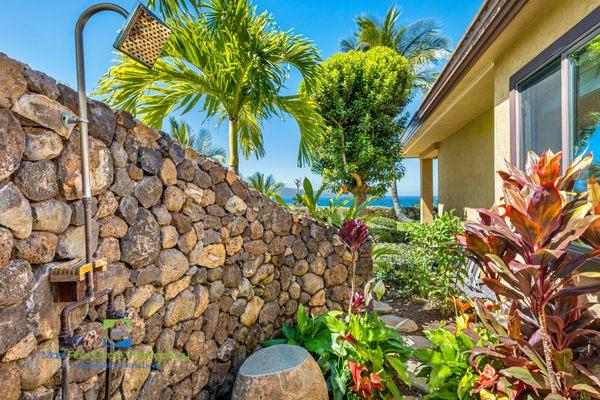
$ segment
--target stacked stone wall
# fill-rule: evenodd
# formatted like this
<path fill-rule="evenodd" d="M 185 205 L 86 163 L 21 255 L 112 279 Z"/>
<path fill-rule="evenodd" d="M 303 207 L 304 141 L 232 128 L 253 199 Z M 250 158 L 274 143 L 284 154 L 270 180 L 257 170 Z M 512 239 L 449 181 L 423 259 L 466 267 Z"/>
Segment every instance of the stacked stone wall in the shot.
<path fill-rule="evenodd" d="M 93 202 L 93 245 L 96 257 L 108 260 L 108 271 L 97 274 L 97 289 L 114 288 L 116 308 L 126 311 L 132 322 L 130 334 L 132 345 L 127 361 L 134 361 L 137 354 L 183 354 L 184 358 L 113 369 L 112 399 L 198 399 L 227 398 L 239 366 L 263 341 L 277 335 L 283 322 L 291 323 L 300 303 L 316 314 L 345 307 L 349 290 L 351 258 L 333 228 L 298 216 L 248 188 L 239 177 L 213 161 L 186 150 L 168 136 L 138 122 L 128 112 L 112 110 L 101 102 L 89 100 L 91 175 Z M 60 392 L 60 360 L 53 356 L 58 350 L 59 316 L 66 303 L 55 303 L 48 277 L 50 269 L 61 262 L 85 256 L 78 129 L 65 129 L 61 123 L 62 112 L 77 113 L 76 92 L 44 74 L 0 53 L 0 380 L 3 384 L 1 399 L 56 399 Z M 106 333 L 102 325 L 107 299 L 103 298 L 72 316 L 76 333 L 87 340 L 77 351 L 87 353 L 101 349 Z M 71 391 L 73 400 L 103 398 L 104 363 L 93 365 L 83 360 L 73 360 Z M 360 286 L 371 276 L 370 242 L 362 247 L 357 272 L 357 282 Z"/>

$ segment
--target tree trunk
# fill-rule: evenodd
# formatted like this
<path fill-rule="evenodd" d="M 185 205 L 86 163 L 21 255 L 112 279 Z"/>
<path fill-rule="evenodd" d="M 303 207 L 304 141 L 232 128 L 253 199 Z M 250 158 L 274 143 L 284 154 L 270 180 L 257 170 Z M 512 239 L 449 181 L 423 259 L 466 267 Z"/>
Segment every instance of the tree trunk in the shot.
<path fill-rule="evenodd" d="M 355 208 L 362 204 L 366 199 L 367 194 L 368 190 L 368 186 L 364 184 L 362 179 L 357 173 L 352 173 L 352 175 L 355 180 L 355 184 L 351 191 L 350 191 L 353 195 L 355 203 Z"/>
<path fill-rule="evenodd" d="M 393 205 L 396 216 L 398 220 L 403 221 L 404 217 L 405 217 L 399 202 L 398 198 L 397 187 L 397 183 L 395 177 L 393 180 L 392 178 L 390 185 L 392 201 L 393 201 Z"/>
<path fill-rule="evenodd" d="M 238 133 L 237 118 L 230 118 L 229 125 L 229 144 L 228 165 L 229 169 L 239 175 L 239 158 L 238 137 Z"/>

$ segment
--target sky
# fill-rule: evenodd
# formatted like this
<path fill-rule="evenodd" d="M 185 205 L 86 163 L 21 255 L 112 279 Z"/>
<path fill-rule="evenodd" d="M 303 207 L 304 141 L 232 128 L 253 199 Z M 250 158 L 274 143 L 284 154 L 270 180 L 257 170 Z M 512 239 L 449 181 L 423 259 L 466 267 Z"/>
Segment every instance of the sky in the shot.
<path fill-rule="evenodd" d="M 76 87 L 76 78 L 73 31 L 79 13 L 99 0 L 24 0 L 20 1 L 4 1 L 0 18 L 0 51 L 37 69 L 72 87 Z M 348 36 L 355 28 L 354 17 L 365 14 L 383 17 L 392 0 L 254 0 L 254 4 L 261 10 L 268 10 L 283 30 L 291 29 L 311 39 L 316 45 L 324 60 L 339 50 L 338 43 L 340 38 Z M 311 173 L 308 167 L 300 168 L 296 166 L 299 137 L 299 130 L 294 120 L 289 118 L 283 120 L 275 119 L 266 122 L 263 128 L 266 156 L 261 160 L 252 159 L 240 161 L 240 172 L 245 177 L 257 171 L 273 174 L 276 179 L 293 188 L 294 179 L 306 176 L 315 182 L 320 182 L 320 177 Z M 449 37 L 452 47 L 456 46 L 481 4 L 480 0 L 403 0 L 396 3 L 404 10 L 400 22 L 408 23 L 421 18 L 433 18 L 439 21 L 443 33 Z M 116 13 L 106 12 L 94 16 L 85 27 L 84 37 L 88 91 L 92 90 L 101 75 L 107 71 L 115 58 L 112 47 L 117 32 L 123 23 L 123 18 Z M 181 118 L 197 130 L 203 128 L 212 132 L 214 143 L 227 149 L 227 124 L 218 126 L 213 122 L 207 121 L 199 111 L 193 110 Z M 399 183 L 399 194 L 406 196 L 419 195 L 419 160 L 404 160 L 406 175 Z M 295 91 L 300 83 L 299 73 L 292 73 L 286 90 Z M 136 0 L 112 0 L 128 10 L 133 10 Z M 416 98 L 407 109 L 412 113 L 418 106 L 420 98 Z"/>

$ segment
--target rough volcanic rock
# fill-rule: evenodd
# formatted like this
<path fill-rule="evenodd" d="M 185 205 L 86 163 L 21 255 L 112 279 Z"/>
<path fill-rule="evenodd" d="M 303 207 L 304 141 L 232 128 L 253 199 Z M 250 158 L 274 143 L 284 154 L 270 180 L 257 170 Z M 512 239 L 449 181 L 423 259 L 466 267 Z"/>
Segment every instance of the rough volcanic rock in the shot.
<path fill-rule="evenodd" d="M 31 234 L 33 222 L 32 213 L 30 205 L 26 198 L 22 195 L 18 188 L 11 182 L 0 184 L 0 225 L 7 227 L 12 231 L 15 237 L 21 239 L 26 238 Z"/>
<path fill-rule="evenodd" d="M 73 127 L 66 128 L 62 122 L 62 113 L 72 113 L 69 109 L 56 101 L 40 94 L 28 93 L 24 93 L 12 107 L 12 111 L 28 120 L 32 121 L 36 124 L 50 129 L 62 136 L 68 139 L 71 135 Z"/>
<path fill-rule="evenodd" d="M 127 223 L 122 219 L 115 215 L 110 215 L 110 216 L 103 218 L 99 220 L 99 233 L 100 237 L 104 238 L 109 237 L 120 238 L 124 237 L 127 232 L 128 228 Z"/>
<path fill-rule="evenodd" d="M 159 255 L 156 262 L 160 270 L 160 283 L 164 286 L 180 278 L 185 274 L 189 267 L 188 260 L 186 256 L 180 251 L 176 249 L 169 249 L 167 250 L 163 250 Z"/>
<path fill-rule="evenodd" d="M 158 255 L 160 250 L 160 230 L 158 225 L 151 212 L 145 209 L 139 209 L 137 213 L 137 218 L 134 224 L 130 227 L 121 243 L 121 259 L 133 268 L 137 268 L 148 265 L 154 261 Z"/>
<path fill-rule="evenodd" d="M 13 235 L 9 229 L 4 228 L 0 227 L 0 271 L 6 265 L 9 260 L 11 256 L 11 252 L 13 245 L 14 241 L 13 239 Z"/>
<path fill-rule="evenodd" d="M 54 258 L 58 241 L 58 237 L 52 233 L 35 231 L 28 238 L 18 241 L 15 245 L 15 249 L 17 257 L 33 264 L 38 264 L 51 262 Z"/>
<path fill-rule="evenodd" d="M 25 151 L 25 134 L 12 113 L 8 110 L 0 108 L 0 153 L 2 156 L 0 159 L 0 181 L 7 178 L 17 169 Z M 0 83 L 0 103 L 2 100 L 2 89 L 3 83 Z M 0 72 L 2 72 L 2 58 L 0 52 Z"/>
<path fill-rule="evenodd" d="M 80 139 L 78 133 L 71 137 L 58 160 L 58 176 L 59 188 L 63 196 L 68 200 L 80 199 L 83 193 L 82 188 L 80 146 Z M 90 137 L 89 142 L 90 174 L 90 188 L 93 197 L 101 193 L 111 185 L 113 180 L 113 168 L 112 157 L 110 151 L 105 144 L 96 138 Z"/>
<path fill-rule="evenodd" d="M 70 226 L 63 233 L 58 236 L 58 242 L 56 254 L 60 259 L 65 259 L 65 260 L 77 258 L 83 258 L 86 256 L 85 241 L 85 225 L 80 226 Z M 91 239 L 92 247 L 92 252 L 95 252 L 98 244 L 99 230 L 99 226 L 96 221 L 92 220 L 91 227 L 92 225 L 92 235 Z"/>
<path fill-rule="evenodd" d="M 217 268 L 223 265 L 225 261 L 226 257 L 226 253 L 225 246 L 221 243 L 205 246 L 201 247 L 201 248 L 197 253 L 195 248 L 190 254 L 190 264 L 197 265 L 209 268 Z"/>
<path fill-rule="evenodd" d="M 149 208 L 155 205 L 160 201 L 162 194 L 162 183 L 160 179 L 156 176 L 146 176 L 141 180 L 137 183 L 134 189 L 134 194 L 144 208 Z"/>
<path fill-rule="evenodd" d="M 56 170 L 56 166 L 52 161 L 46 160 L 33 162 L 23 161 L 14 178 L 14 182 L 19 188 L 25 197 L 32 201 L 42 201 L 51 199 L 56 195 L 58 188 Z"/>
<path fill-rule="evenodd" d="M 55 100 L 60 96 L 60 92 L 57 86 L 57 81 L 43 72 L 29 69 L 26 69 L 23 71 L 23 75 L 27 84 L 27 88 L 32 92 L 41 94 Z"/>
<path fill-rule="evenodd" d="M 8 108 L 16 102 L 19 98 L 27 89 L 27 83 L 23 75 L 26 65 L 8 57 L 4 53 L 0 53 L 0 76 L 3 76 L 0 80 L 0 107 L 4 108 Z"/>
<path fill-rule="evenodd" d="M 194 317 L 196 303 L 196 299 L 192 292 L 188 291 L 185 291 L 181 293 L 167 304 L 164 319 L 164 326 L 170 327 L 182 321 L 188 320 Z"/>
<path fill-rule="evenodd" d="M 150 174 L 158 175 L 161 169 L 162 163 L 162 157 L 160 151 L 156 150 L 146 147 L 140 147 L 138 150 L 138 161 L 139 165 L 142 169 Z"/>
<path fill-rule="evenodd" d="M 63 147 L 62 140 L 60 136 L 52 131 L 47 129 L 40 129 L 32 128 L 27 130 L 25 138 L 25 147 L 23 155 L 24 159 L 31 161 L 48 160 L 58 157 L 62 151 Z"/>
<path fill-rule="evenodd" d="M 112 110 L 105 104 L 101 102 L 93 100 L 88 100 L 89 135 L 98 139 L 108 146 L 110 146 L 116 131 L 116 117 Z"/>
<path fill-rule="evenodd" d="M 276 206 L 273 211 L 271 219 L 271 230 L 277 235 L 281 235 L 281 236 L 289 234 L 292 226 L 292 216 L 287 210 L 280 206 Z"/>
<path fill-rule="evenodd" d="M 33 274 L 30 266 L 28 262 L 21 260 L 10 260 L 4 268 L 0 270 L 0 307 L 6 307 L 17 303 L 23 300 L 29 293 L 33 285 Z"/>

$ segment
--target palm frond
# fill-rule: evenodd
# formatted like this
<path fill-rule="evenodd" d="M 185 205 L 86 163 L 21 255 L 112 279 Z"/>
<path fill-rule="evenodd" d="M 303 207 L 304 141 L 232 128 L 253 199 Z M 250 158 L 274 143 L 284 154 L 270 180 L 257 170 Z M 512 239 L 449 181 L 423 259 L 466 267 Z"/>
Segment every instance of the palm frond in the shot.
<path fill-rule="evenodd" d="M 263 194 L 267 196 L 272 196 L 278 194 L 284 187 L 284 183 L 276 181 L 273 175 L 266 176 L 260 172 L 256 172 L 247 178 L 248 183 L 250 187 L 258 192 Z"/>
<path fill-rule="evenodd" d="M 158 13 L 165 19 L 176 17 L 180 13 L 190 14 L 193 12 L 198 12 L 201 6 L 202 1 L 196 0 L 148 0 L 146 4 L 149 8 Z"/>
<path fill-rule="evenodd" d="M 354 50 L 365 51 L 376 46 L 385 46 L 393 49 L 406 58 L 414 75 L 413 89 L 417 92 L 425 92 L 435 80 L 436 75 L 430 70 L 431 66 L 439 62 L 448 56 L 450 47 L 448 38 L 442 34 L 438 22 L 432 19 L 421 19 L 405 25 L 400 24 L 401 9 L 394 4 L 388 10 L 383 21 L 371 16 L 362 16 L 355 18 L 358 30 L 352 34 L 352 38 L 340 40 L 340 48 L 344 51 Z"/>
<path fill-rule="evenodd" d="M 224 116 L 237 122 L 241 150 L 247 158 L 251 154 L 261 157 L 265 154 L 262 137 L 262 123 L 274 115 L 289 114 L 293 117 L 304 118 L 307 111 L 298 111 L 314 105 L 304 97 L 297 97 L 292 105 L 278 99 L 289 77 L 291 67 L 303 76 L 303 90 L 309 94 L 316 85 L 319 74 L 319 53 L 311 41 L 291 31 L 283 31 L 278 28 L 271 14 L 257 11 L 248 0 L 211 0 L 205 3 L 198 0 L 151 0 L 149 4 L 161 14 L 167 15 L 172 34 L 154 68 L 150 70 L 124 57 L 118 58 L 118 64 L 102 77 L 96 93 L 113 105 L 128 110 L 153 127 L 161 128 L 164 119 L 174 112 L 182 115 L 195 109 L 203 112 L 207 118 Z M 310 129 L 301 129 L 301 134 L 310 133 Z M 297 121 L 302 126 L 308 125 L 306 121 Z M 179 6 L 182 12 L 174 11 Z"/>

